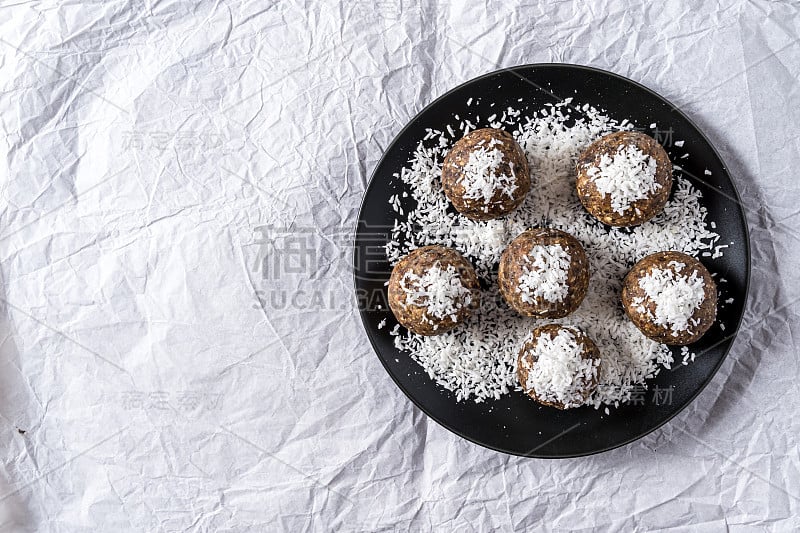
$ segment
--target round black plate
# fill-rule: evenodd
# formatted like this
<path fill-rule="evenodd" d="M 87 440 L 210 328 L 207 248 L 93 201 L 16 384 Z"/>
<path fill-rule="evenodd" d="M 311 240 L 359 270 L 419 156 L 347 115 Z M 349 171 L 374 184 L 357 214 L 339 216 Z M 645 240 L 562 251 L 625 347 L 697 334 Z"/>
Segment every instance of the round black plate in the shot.
<path fill-rule="evenodd" d="M 355 286 L 363 323 L 377 355 L 396 384 L 427 415 L 456 434 L 491 449 L 529 457 L 573 457 L 601 452 L 629 443 L 660 427 L 688 405 L 710 381 L 731 347 L 744 310 L 750 271 L 750 254 L 747 227 L 737 192 L 716 150 L 686 115 L 660 96 L 640 84 L 608 72 L 580 66 L 556 64 L 540 64 L 515 67 L 488 74 L 461 85 L 430 104 L 403 129 L 385 153 L 372 176 L 361 207 L 354 249 Z M 486 117 L 509 106 L 532 110 L 571 96 L 576 104 L 590 104 L 620 120 L 626 118 L 663 142 L 674 161 L 685 169 L 684 173 L 703 194 L 703 201 L 721 236 L 720 245 L 733 242 L 720 259 L 701 258 L 711 272 L 716 272 L 722 302 L 733 297 L 733 303 L 720 306 L 717 323 L 691 350 L 699 354 L 694 362 L 685 367 L 676 348 L 673 370 L 662 370 L 635 402 L 610 410 L 610 414 L 588 407 L 564 411 L 538 405 L 517 391 L 496 400 L 477 404 L 470 400 L 457 402 L 454 394 L 437 386 L 408 355 L 395 349 L 389 332 L 396 323 L 387 305 L 384 285 L 392 271 L 382 251 L 396 215 L 388 206 L 388 198 L 406 187 L 394 174 L 404 166 L 428 127 L 441 130 L 458 114 L 461 118 Z M 684 148 L 669 144 L 684 139 Z M 654 122 L 660 133 L 647 129 Z M 677 159 L 687 151 L 689 159 Z M 385 327 L 378 327 L 385 318 Z"/>

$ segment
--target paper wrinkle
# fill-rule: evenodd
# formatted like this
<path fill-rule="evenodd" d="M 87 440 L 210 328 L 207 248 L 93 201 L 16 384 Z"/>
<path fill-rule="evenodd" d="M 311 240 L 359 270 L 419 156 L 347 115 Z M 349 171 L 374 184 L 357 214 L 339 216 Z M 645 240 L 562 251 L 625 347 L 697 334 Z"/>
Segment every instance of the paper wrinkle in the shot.
<path fill-rule="evenodd" d="M 377 3 L 271 4 L 182 3 L 170 0 L 144 11 L 123 3 L 33 11 L 25 4 L 8 7 L 0 25 L 0 144 L 0 305 L 0 443 L 6 458 L 0 482 L 0 524 L 11 531 L 426 530 L 614 529 L 619 530 L 766 528 L 785 531 L 800 529 L 799 377 L 800 219 L 796 170 L 800 165 L 796 126 L 800 119 L 800 15 L 792 3 L 730 1 L 715 5 L 562 2 L 528 7 Z M 750 226 L 753 259 L 751 294 L 741 333 L 719 374 L 692 404 L 664 428 L 624 448 L 587 458 L 547 461 L 509 457 L 466 442 L 428 419 L 397 389 L 373 353 L 356 311 L 350 267 L 356 215 L 370 174 L 395 135 L 427 104 L 458 84 L 501 67 L 550 61 L 584 64 L 617 72 L 656 90 L 688 113 L 719 150 L 741 194 Z"/>

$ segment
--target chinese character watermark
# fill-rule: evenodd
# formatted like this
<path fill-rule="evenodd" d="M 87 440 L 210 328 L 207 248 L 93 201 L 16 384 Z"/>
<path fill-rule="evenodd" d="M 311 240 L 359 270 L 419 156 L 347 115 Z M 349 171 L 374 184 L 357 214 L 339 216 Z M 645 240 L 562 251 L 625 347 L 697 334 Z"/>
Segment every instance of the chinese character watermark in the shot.
<path fill-rule="evenodd" d="M 675 386 L 671 385 L 667 387 L 660 387 L 657 385 L 655 385 L 652 390 L 652 400 L 653 404 L 658 405 L 672 405 L 673 401 L 673 393 Z"/>
<path fill-rule="evenodd" d="M 122 407 L 126 410 L 165 410 L 192 411 L 198 409 L 215 410 L 220 407 L 221 394 L 193 391 L 152 391 L 148 392 L 133 390 L 119 392 L 115 399 L 120 401 Z"/>
<path fill-rule="evenodd" d="M 173 132 L 160 130 L 144 131 L 127 130 L 122 132 L 122 149 L 158 153 L 172 150 L 183 152 L 193 151 L 197 153 L 211 151 L 223 155 L 231 153 L 241 148 L 234 140 L 220 133 L 208 132 L 186 131 Z"/>

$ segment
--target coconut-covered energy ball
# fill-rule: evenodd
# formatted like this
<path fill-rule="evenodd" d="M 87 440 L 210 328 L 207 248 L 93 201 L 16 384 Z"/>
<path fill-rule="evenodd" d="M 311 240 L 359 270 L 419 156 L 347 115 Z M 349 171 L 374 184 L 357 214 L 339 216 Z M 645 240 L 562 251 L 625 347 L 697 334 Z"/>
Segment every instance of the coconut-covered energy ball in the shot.
<path fill-rule="evenodd" d="M 520 384 L 526 394 L 539 403 L 561 409 L 575 408 L 584 404 L 597 386 L 600 361 L 600 352 L 592 340 L 578 328 L 554 324 L 550 324 L 534 329 L 518 355 L 517 376 Z"/>
<path fill-rule="evenodd" d="M 672 185 L 672 165 L 666 152 L 656 140 L 642 132 L 620 131 L 605 136 L 592 143 L 578 158 L 576 187 L 578 196 L 587 211 L 603 223 L 613 226 L 631 226 L 644 223 L 662 211 L 669 198 Z"/>
<path fill-rule="evenodd" d="M 484 128 L 469 133 L 457 141 L 445 157 L 442 168 L 442 183 L 445 194 L 457 211 L 474 220 L 485 220 L 497 218 L 513 211 L 522 203 L 530 188 L 529 168 L 525 154 L 512 135 L 500 129 Z"/>
<path fill-rule="evenodd" d="M 523 232 L 512 241 L 501 255 L 498 274 L 499 289 L 505 301 L 521 315 L 543 318 L 558 318 L 566 316 L 578 308 L 586 295 L 589 279 L 589 269 L 588 260 L 582 246 L 572 235 L 559 230 L 547 228 L 537 228 Z"/>
<path fill-rule="evenodd" d="M 656 341 L 670 345 L 685 345 L 699 340 L 715 321 L 717 306 L 717 288 L 709 271 L 695 258 L 680 252 L 668 251 L 650 255 L 637 262 L 624 279 L 622 294 L 622 304 L 627 315 L 646 336 Z"/>
<path fill-rule="evenodd" d="M 434 335 L 446 332 L 463 322 L 480 303 L 480 285 L 475 271 L 471 264 L 455 250 L 442 246 L 426 246 L 412 251 L 398 262 L 393 269 L 388 286 L 388 303 L 397 320 L 410 331 L 422 335 Z"/>

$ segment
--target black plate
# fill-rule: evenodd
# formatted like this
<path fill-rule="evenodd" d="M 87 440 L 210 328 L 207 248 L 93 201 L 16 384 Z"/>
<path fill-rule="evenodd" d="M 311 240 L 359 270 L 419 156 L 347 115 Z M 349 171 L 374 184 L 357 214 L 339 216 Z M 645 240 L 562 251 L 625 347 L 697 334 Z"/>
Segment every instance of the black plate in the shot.
<path fill-rule="evenodd" d="M 456 88 L 431 103 L 404 128 L 387 150 L 373 174 L 360 211 L 354 251 L 355 284 L 363 324 L 377 355 L 396 384 L 422 411 L 447 429 L 485 447 L 517 455 L 548 458 L 582 456 L 616 448 L 654 431 L 687 406 L 708 384 L 728 353 L 743 315 L 749 281 L 750 255 L 747 227 L 737 192 L 716 150 L 686 115 L 660 96 L 640 84 L 611 73 L 587 67 L 556 64 L 536 64 L 502 70 L 474 79 Z M 385 229 L 393 224 L 396 215 L 388 206 L 388 198 L 406 186 L 392 175 L 405 165 L 428 127 L 442 130 L 455 114 L 465 117 L 486 116 L 509 106 L 520 108 L 519 98 L 532 110 L 571 96 L 577 105 L 587 103 L 620 120 L 625 117 L 646 130 L 654 122 L 661 131 L 661 140 L 696 188 L 700 189 L 711 220 L 716 222 L 721 244 L 733 243 L 720 259 L 701 258 L 709 269 L 728 282 L 719 284 L 722 299 L 734 298 L 734 303 L 720 307 L 717 324 L 697 343 L 689 347 L 700 355 L 688 367 L 680 364 L 682 359 L 676 348 L 674 371 L 662 370 L 658 377 L 648 382 L 649 389 L 640 402 L 610 409 L 610 414 L 588 407 L 565 411 L 539 406 L 519 392 L 512 392 L 499 400 L 477 404 L 470 400 L 457 402 L 454 394 L 437 386 L 408 355 L 397 350 L 389 333 L 396 322 L 388 308 L 384 284 L 392 271 L 382 251 L 388 237 Z M 672 129 L 672 141 L 685 140 L 685 147 L 669 149 L 668 131 Z M 691 153 L 689 159 L 676 160 L 685 152 Z M 727 326 L 725 332 L 718 326 L 720 320 Z M 377 327 L 386 318 L 386 327 Z M 465 104 L 472 97 L 472 106 Z"/>

